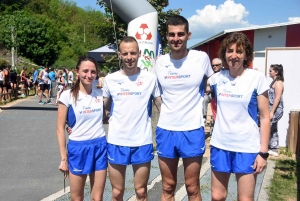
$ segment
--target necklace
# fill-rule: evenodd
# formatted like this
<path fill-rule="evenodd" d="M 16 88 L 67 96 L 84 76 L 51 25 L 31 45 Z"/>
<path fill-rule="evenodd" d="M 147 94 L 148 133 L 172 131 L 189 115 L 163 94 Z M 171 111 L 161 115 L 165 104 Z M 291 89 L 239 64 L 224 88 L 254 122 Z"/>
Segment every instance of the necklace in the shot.
<path fill-rule="evenodd" d="M 239 78 L 244 74 L 245 70 L 245 68 L 242 73 L 236 77 L 235 78 L 231 77 L 229 72 L 228 71 L 229 79 L 229 80 L 232 86 L 235 86 Z"/>

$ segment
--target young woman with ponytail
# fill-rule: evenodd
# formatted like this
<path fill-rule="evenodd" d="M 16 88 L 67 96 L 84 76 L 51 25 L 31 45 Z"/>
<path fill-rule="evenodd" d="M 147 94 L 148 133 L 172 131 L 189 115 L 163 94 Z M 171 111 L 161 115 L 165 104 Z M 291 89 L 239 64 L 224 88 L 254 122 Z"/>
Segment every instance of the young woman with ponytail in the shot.
<path fill-rule="evenodd" d="M 105 187 L 107 163 L 106 139 L 102 121 L 103 117 L 103 103 L 102 90 L 93 85 L 98 73 L 98 69 L 97 62 L 91 57 L 84 56 L 79 59 L 76 67 L 78 78 L 73 88 L 63 91 L 59 99 L 57 121 L 57 135 L 61 159 L 59 167 L 59 170 L 64 173 L 65 179 L 69 174 L 70 184 L 71 200 L 84 200 L 84 188 L 87 176 L 89 174 L 91 190 L 91 200 L 102 200 L 104 188 Z M 71 134 L 67 135 L 69 139 L 67 147 L 66 144 L 66 140 L 65 129 L 66 121 L 72 130 Z"/>
<path fill-rule="evenodd" d="M 271 128 L 269 146 L 269 154 L 273 155 L 274 156 L 278 156 L 279 143 L 278 128 L 278 122 L 283 115 L 283 110 L 284 108 L 282 95 L 284 90 L 284 83 L 283 66 L 280 64 L 272 64 L 270 67 L 269 71 L 269 75 L 273 80 L 271 84 L 270 83 L 270 88 L 268 92 L 269 98 L 269 108 L 270 112 Z"/>

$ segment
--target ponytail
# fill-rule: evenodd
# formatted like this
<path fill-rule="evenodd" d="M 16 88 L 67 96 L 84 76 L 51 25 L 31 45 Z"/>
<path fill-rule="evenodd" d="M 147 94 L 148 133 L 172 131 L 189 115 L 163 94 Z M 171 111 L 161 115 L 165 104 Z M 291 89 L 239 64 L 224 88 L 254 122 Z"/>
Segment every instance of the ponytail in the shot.
<path fill-rule="evenodd" d="M 80 85 L 79 87 L 80 83 L 80 81 L 78 78 L 76 82 L 74 85 L 71 89 L 72 96 L 73 96 L 74 101 L 75 105 L 78 97 L 79 91 Z"/>

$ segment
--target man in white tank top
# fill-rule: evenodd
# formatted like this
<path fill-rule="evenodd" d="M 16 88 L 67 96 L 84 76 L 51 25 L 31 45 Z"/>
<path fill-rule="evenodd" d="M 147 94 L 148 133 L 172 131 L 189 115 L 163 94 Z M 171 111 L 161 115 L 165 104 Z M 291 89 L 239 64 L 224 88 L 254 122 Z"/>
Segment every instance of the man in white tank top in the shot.
<path fill-rule="evenodd" d="M 40 71 L 39 76 L 38 78 L 40 82 L 39 81 L 40 90 L 39 95 L 40 101 L 39 99 L 39 104 L 43 105 L 46 104 L 52 104 L 52 103 L 49 97 L 49 87 L 48 83 L 49 79 L 48 72 L 49 68 L 46 65 L 44 69 Z M 42 101 L 43 93 L 46 97 L 46 100 L 48 101 L 44 102 Z"/>

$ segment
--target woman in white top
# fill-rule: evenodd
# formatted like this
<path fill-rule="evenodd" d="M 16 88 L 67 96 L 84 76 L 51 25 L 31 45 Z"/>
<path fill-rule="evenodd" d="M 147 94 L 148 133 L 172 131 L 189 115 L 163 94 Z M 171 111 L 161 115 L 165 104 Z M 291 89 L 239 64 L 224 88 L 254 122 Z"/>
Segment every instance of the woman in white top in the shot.
<path fill-rule="evenodd" d="M 105 187 L 107 163 L 106 139 L 102 121 L 103 117 L 103 103 L 102 90 L 96 88 L 93 84 L 97 75 L 97 63 L 93 58 L 84 56 L 79 59 L 76 67 L 78 75 L 78 79 L 72 89 L 67 90 L 62 93 L 59 99 L 57 122 L 57 134 L 60 153 L 61 157 L 61 161 L 58 169 L 63 172 L 65 177 L 69 174 L 70 184 L 71 200 L 84 200 L 84 188 L 87 176 L 89 174 L 91 190 L 91 200 L 102 200 L 104 188 Z M 65 127 L 66 121 L 73 131 L 69 136 L 68 146 L 66 147 Z"/>
<path fill-rule="evenodd" d="M 255 70 L 249 68 L 253 58 L 253 48 L 249 39 L 242 33 L 232 33 L 223 40 L 220 46 L 219 54 L 225 69 L 215 74 L 209 78 L 207 90 L 211 90 L 215 94 L 217 105 L 217 114 L 211 141 L 211 149 L 212 185 L 212 200 L 226 200 L 228 189 L 228 182 L 231 173 L 235 173 L 237 184 L 238 196 L 237 200 L 254 200 L 254 193 L 257 174 L 263 171 L 266 165 L 266 161 L 268 157 L 268 145 L 270 129 L 270 122 L 268 106 L 268 85 L 265 76 L 261 73 Z M 260 120 L 261 126 L 259 131 L 258 124 L 258 110 L 260 115 Z"/>

